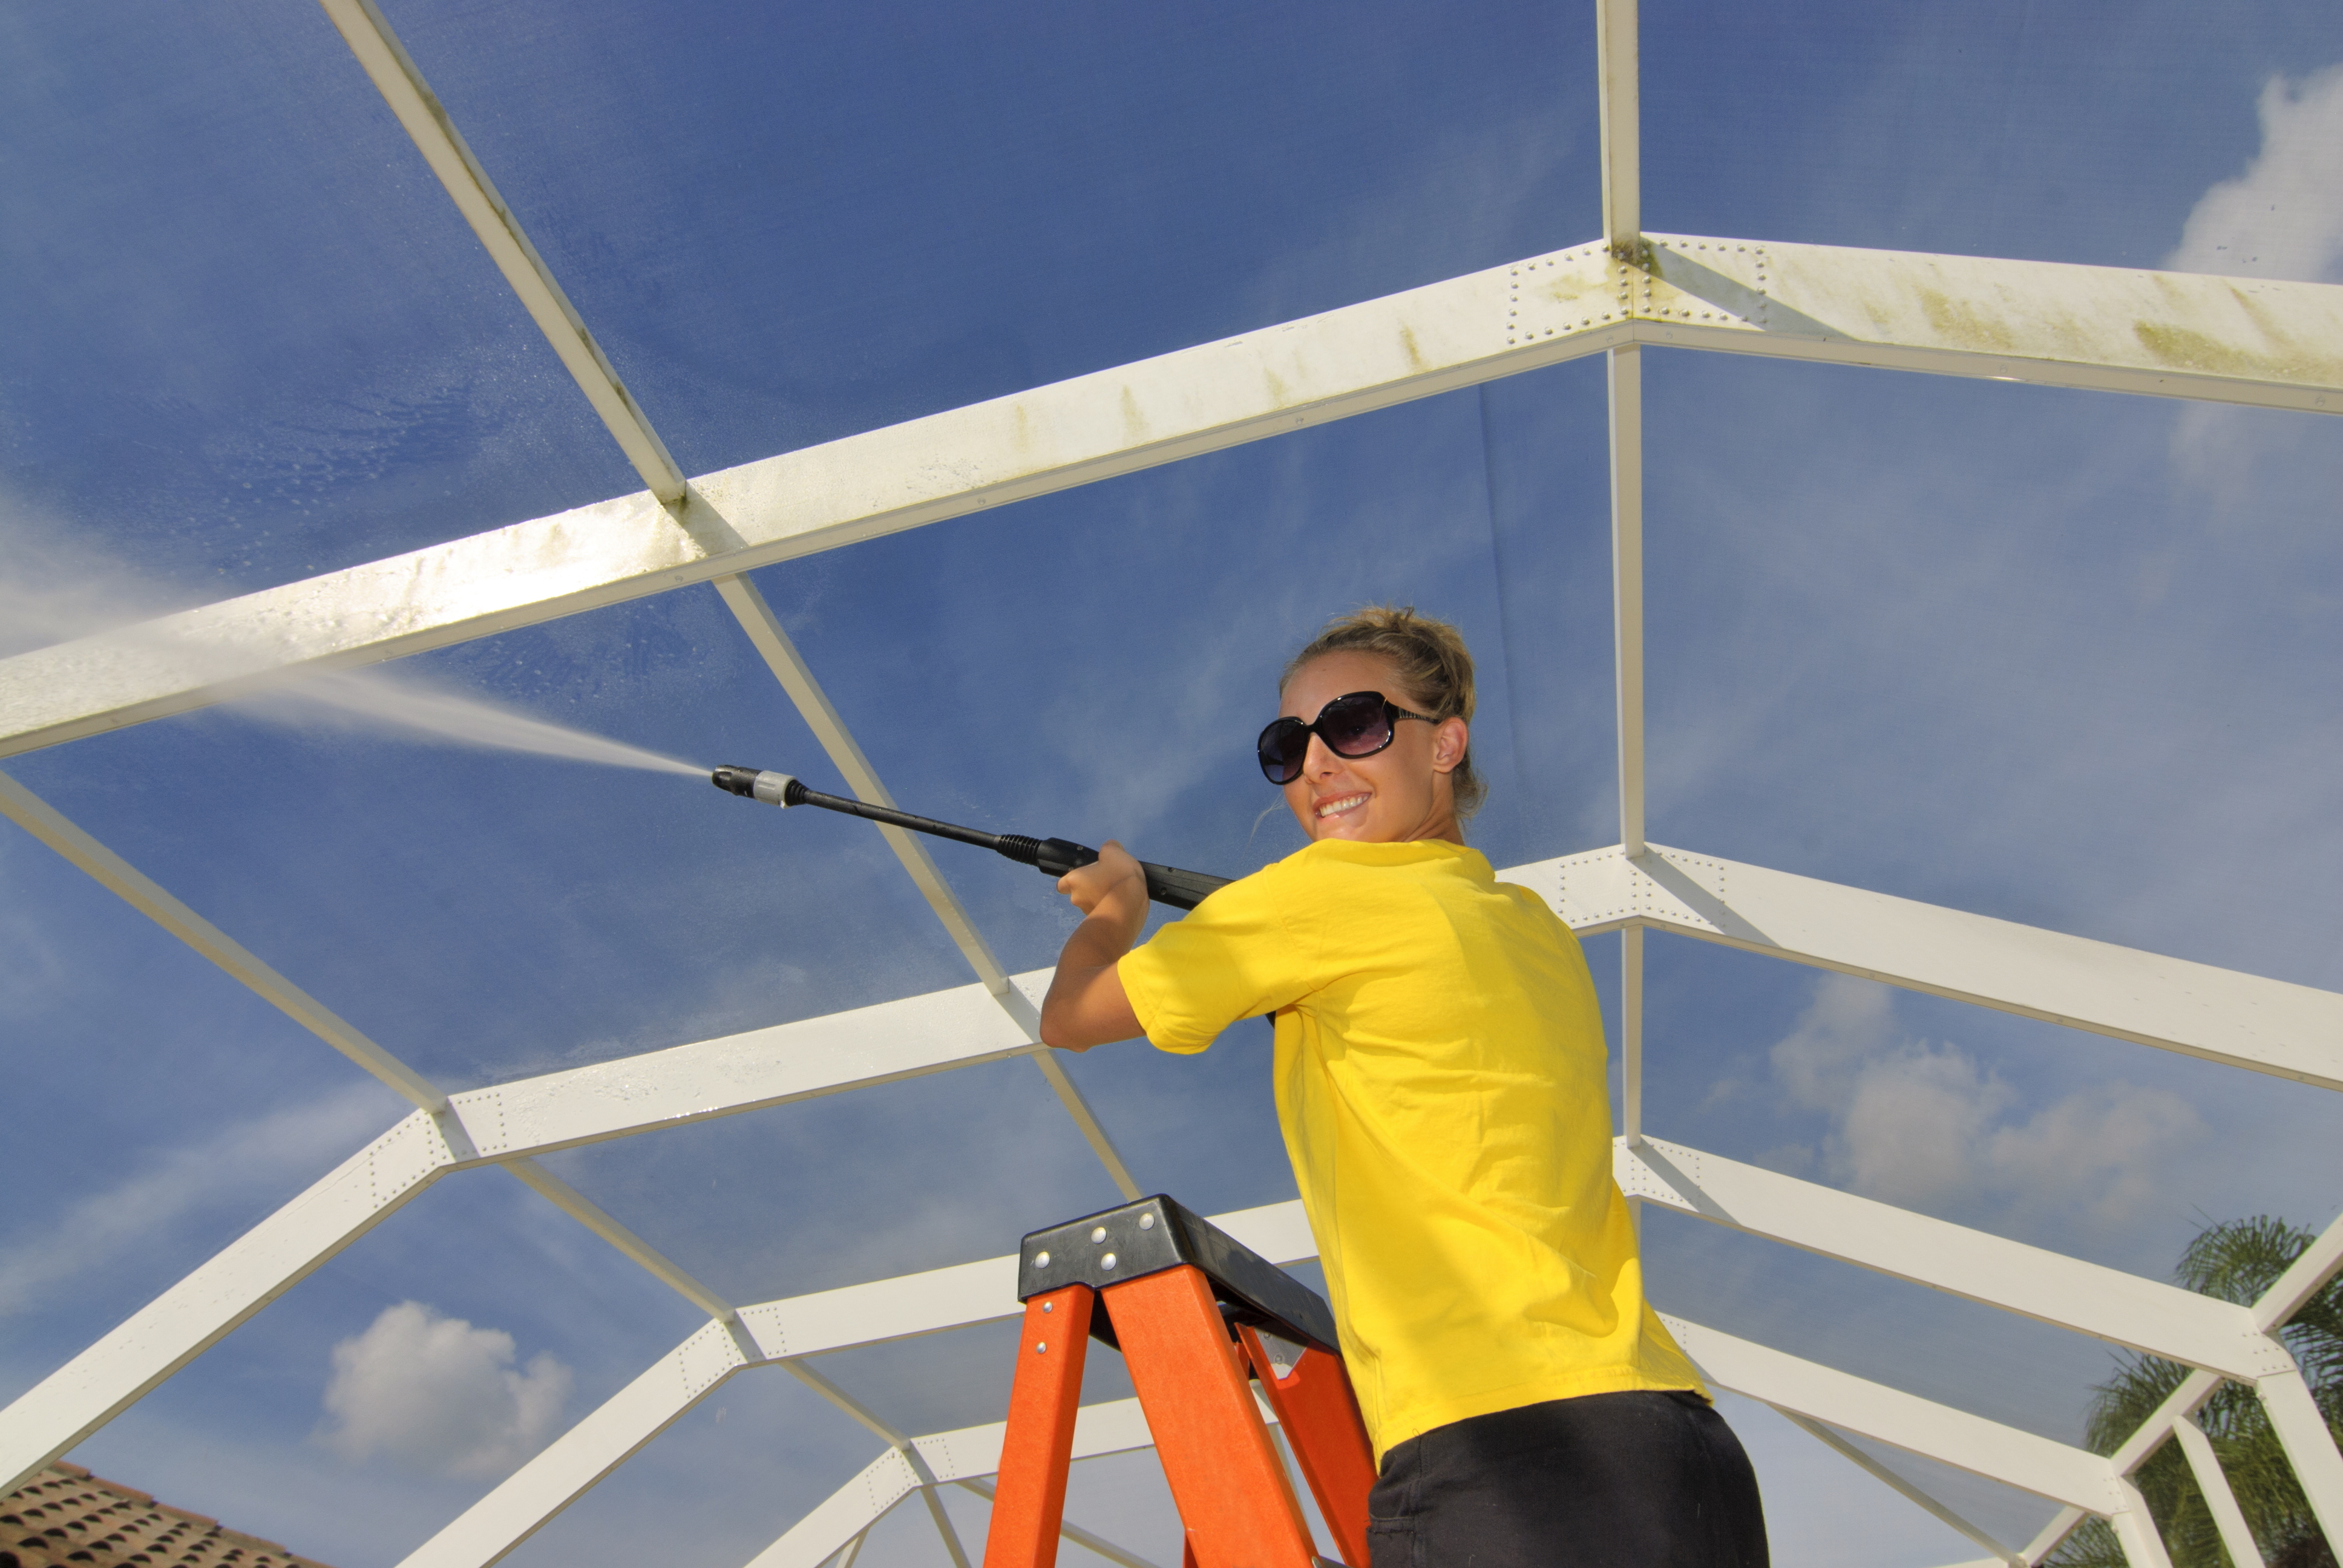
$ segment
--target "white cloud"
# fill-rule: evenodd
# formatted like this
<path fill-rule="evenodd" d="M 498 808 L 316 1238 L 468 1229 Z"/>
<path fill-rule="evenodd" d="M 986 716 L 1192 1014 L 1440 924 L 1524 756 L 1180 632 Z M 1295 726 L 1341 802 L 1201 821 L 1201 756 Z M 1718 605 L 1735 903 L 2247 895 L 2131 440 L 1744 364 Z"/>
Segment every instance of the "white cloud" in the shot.
<path fill-rule="evenodd" d="M 1770 1054 L 1776 1084 L 1794 1104 L 1828 1113 L 1830 1126 L 1818 1150 L 1781 1151 L 1768 1162 L 1785 1166 L 1817 1158 L 1829 1177 L 1868 1197 L 1934 1212 L 1989 1211 L 2010 1221 L 2078 1221 L 2100 1229 L 2125 1229 L 2150 1213 L 2164 1194 L 2163 1179 L 2178 1155 L 2203 1142 L 2208 1130 L 2196 1110 L 2178 1095 L 2117 1081 L 2076 1091 L 2024 1119 L 2016 1089 L 1956 1044 L 1922 1041 L 1902 1035 L 1889 988 L 1845 977 L 1824 976 L 1795 1030 Z"/>
<path fill-rule="evenodd" d="M 1795 1031 L 1774 1047 L 1770 1055 L 1776 1076 L 1796 1103 L 1808 1109 L 1836 1109 L 1845 1105 L 1854 1076 L 1865 1060 L 1876 1054 L 1893 1032 L 1893 995 L 1886 988 L 1827 974 L 1820 979 Z"/>
<path fill-rule="evenodd" d="M 549 1438 L 570 1392 L 572 1371 L 549 1352 L 540 1352 L 521 1371 L 514 1371 L 515 1342 L 509 1333 L 443 1316 L 428 1306 L 410 1301 L 385 1309 L 365 1332 L 337 1343 L 332 1353 L 334 1372 L 322 1400 L 329 1420 L 318 1429 L 318 1441 L 353 1463 L 381 1455 L 407 1469 L 446 1476 L 498 1477 L 518 1467 Z"/>
<path fill-rule="evenodd" d="M 2276 75 L 2265 84 L 2258 105 L 2263 137 L 2261 149 L 2241 175 L 2209 187 L 2194 206 L 2184 226 L 2181 241 L 2162 265 L 2175 270 L 2318 282 L 2343 282 L 2343 63 L 2296 83 Z M 2299 423 L 2277 423 L 2236 408 L 2194 403 L 2178 412 L 2171 453 L 2179 474 L 2220 498 L 2242 494 L 2247 482 L 2276 451 L 2301 437 Z M 2216 508 L 2224 518 L 2255 514 L 2249 503 Z"/>
<path fill-rule="evenodd" d="M 1840 1112 L 1833 1164 L 1858 1191 L 1900 1205 L 1929 1205 L 1968 1196 L 1984 1183 L 1983 1146 L 1996 1131 L 1995 1122 L 2016 1098 L 2008 1085 L 1956 1047 L 1911 1042 L 1857 1065 L 1850 1094 Z"/>
<path fill-rule="evenodd" d="M 212 1135 L 167 1151 L 111 1189 L 72 1201 L 45 1222 L 18 1231 L 0 1247 L 0 1316 L 36 1303 L 53 1288 L 154 1244 L 188 1217 L 319 1171 L 355 1151 L 385 1128 L 388 1095 L 368 1081 L 220 1129 Z"/>
<path fill-rule="evenodd" d="M 2176 270 L 2322 282 L 2343 281 L 2343 65 L 2337 65 L 2297 83 L 2275 75 L 2266 83 L 2258 103 L 2263 146 L 2243 174 L 2211 186 L 2191 209 L 2179 245 L 2163 264 Z"/>

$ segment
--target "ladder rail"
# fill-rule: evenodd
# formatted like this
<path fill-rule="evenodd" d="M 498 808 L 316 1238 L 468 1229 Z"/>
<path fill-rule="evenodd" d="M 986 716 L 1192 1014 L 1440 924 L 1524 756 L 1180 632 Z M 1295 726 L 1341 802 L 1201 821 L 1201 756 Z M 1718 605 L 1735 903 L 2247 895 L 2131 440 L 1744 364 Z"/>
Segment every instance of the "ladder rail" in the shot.
<path fill-rule="evenodd" d="M 1376 1477 L 1372 1449 L 1339 1352 L 1331 1312 L 1314 1292 L 1161 1194 L 1027 1235 L 1021 1258 L 1019 1292 L 1026 1306 L 983 1568 L 1055 1568 L 1088 1342 L 1094 1337 L 1121 1352 L 1183 1525 L 1183 1568 L 1335 1568 L 1318 1554 L 1292 1477 L 1264 1418 L 1263 1404 L 1283 1430 L 1294 1461 L 1345 1563 L 1367 1568 L 1367 1497 Z M 1262 1337 L 1263 1330 L 1297 1348 L 1283 1372 Z"/>

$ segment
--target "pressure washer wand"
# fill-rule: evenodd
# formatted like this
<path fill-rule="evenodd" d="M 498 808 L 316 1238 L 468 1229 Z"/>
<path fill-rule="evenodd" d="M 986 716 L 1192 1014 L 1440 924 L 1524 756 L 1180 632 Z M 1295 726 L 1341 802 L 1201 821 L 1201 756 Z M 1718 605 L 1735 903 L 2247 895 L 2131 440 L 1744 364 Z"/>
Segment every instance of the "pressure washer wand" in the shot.
<path fill-rule="evenodd" d="M 1037 839 L 1024 835 L 997 834 L 935 820 L 890 808 L 813 790 L 793 776 L 740 767 L 724 767 L 713 769 L 711 783 L 735 795 L 785 808 L 808 805 L 992 849 L 1008 859 L 1034 867 L 1053 879 L 1100 859 L 1096 849 L 1061 839 Z M 1150 899 L 1175 909 L 1191 910 L 1230 879 L 1141 861 Z"/>

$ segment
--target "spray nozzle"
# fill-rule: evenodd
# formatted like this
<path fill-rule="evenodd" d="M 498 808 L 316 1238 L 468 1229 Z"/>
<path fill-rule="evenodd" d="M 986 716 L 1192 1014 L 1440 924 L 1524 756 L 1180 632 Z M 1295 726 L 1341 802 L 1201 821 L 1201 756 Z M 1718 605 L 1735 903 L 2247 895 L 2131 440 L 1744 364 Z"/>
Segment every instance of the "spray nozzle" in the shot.
<path fill-rule="evenodd" d="M 782 807 L 797 804 L 804 792 L 804 787 L 790 775 L 743 767 L 728 766 L 715 769 L 710 775 L 711 784 L 735 795 Z"/>

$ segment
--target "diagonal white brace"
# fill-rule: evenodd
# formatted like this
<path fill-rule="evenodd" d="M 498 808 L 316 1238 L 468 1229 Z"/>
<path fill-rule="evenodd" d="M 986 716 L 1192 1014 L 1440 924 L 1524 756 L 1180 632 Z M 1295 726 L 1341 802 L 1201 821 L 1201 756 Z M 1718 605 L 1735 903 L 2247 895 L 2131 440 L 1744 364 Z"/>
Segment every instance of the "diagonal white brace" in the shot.
<path fill-rule="evenodd" d="M 684 506 L 688 487 L 684 477 L 382 15 L 372 0 L 320 0 L 325 9 L 535 320 L 658 499 L 733 548 L 745 543 L 711 508 Z M 719 592 L 860 798 L 892 805 L 861 751 L 756 588 L 742 577 L 717 578 Z M 916 838 L 898 828 L 881 827 L 885 837 L 986 987 L 999 996 L 1010 989 L 1005 972 Z M 1126 1197 L 1137 1197 L 1138 1188 L 1097 1119 L 1061 1068 L 1045 1061 L 1044 1073 Z"/>
<path fill-rule="evenodd" d="M 2141 1493 L 2129 1476 L 2117 1476 L 2113 1483 L 2124 1505 L 2107 1515 L 2130 1568 L 2171 1568 L 2170 1561 L 2159 1530 Z"/>
<path fill-rule="evenodd" d="M 59 855 L 420 1109 L 434 1111 L 446 1106 L 447 1098 L 432 1084 L 134 868 L 8 775 L 0 772 L 0 810 Z"/>
<path fill-rule="evenodd" d="M 635 1132 L 1007 1058 L 1033 1049 L 980 986 L 972 986 L 458 1094 L 436 1116 L 417 1111 L 0 1412 L 0 1478 L 22 1478 L 86 1436 L 449 1171 Z M 658 1255 L 606 1217 L 605 1235 L 641 1261 Z M 567 1209 L 581 1220 L 600 1212 L 579 1195 Z M 652 1271 L 673 1286 L 688 1275 L 668 1264 Z M 696 1283 L 687 1296 L 717 1300 Z"/>
<path fill-rule="evenodd" d="M 831 1404 L 883 1440 L 896 1451 L 917 1479 L 925 1505 L 955 1568 L 970 1568 L 964 1547 L 937 1491 L 939 1480 L 914 1442 L 800 1359 L 789 1359 L 781 1363 L 785 1370 Z"/>
<path fill-rule="evenodd" d="M 2254 1387 L 2331 1550 L 2343 1551 L 2343 1458 L 2324 1412 L 2298 1371 L 2290 1371 L 2259 1379 Z"/>
<path fill-rule="evenodd" d="M 923 1485 L 899 1453 L 890 1450 L 812 1510 L 751 1562 L 748 1568 L 813 1568 L 913 1489 Z M 963 1483 L 997 1473 L 1006 1423 L 993 1423 L 917 1438 L 913 1446 L 926 1458 L 937 1481 Z M 1078 1460 L 1150 1447 L 1152 1440 L 1135 1399 L 1082 1407 L 1078 1412 L 1071 1457 Z M 1064 1528 L 1061 1533 L 1132 1568 L 1152 1568 L 1145 1561 L 1074 1528 Z M 990 1488 L 973 1486 L 969 1489 L 989 1496 Z M 424 1568 L 412 1559 L 400 1568 Z"/>
<path fill-rule="evenodd" d="M 724 576 L 714 579 L 719 593 L 855 796 L 868 803 L 894 807 L 896 803 L 760 592 L 743 576 Z M 1008 976 L 917 835 L 896 826 L 877 824 L 878 829 L 982 983 L 996 994 L 1008 989 Z"/>
<path fill-rule="evenodd" d="M 2265 1563 L 2209 1439 L 2192 1418 L 2181 1418 L 2173 1424 L 2173 1434 L 2182 1449 L 2234 1568 L 2265 1568 Z"/>
<path fill-rule="evenodd" d="M 1125 1568 L 1157 1568 L 1151 1562 L 1062 1518 L 1059 1530 L 1061 1536 Z M 996 1487 L 982 1480 L 966 1479 L 953 1483 L 990 1502 L 996 1496 Z M 1275 1416 L 1272 1412 L 1263 1418 L 1274 1422 Z"/>
<path fill-rule="evenodd" d="M 400 1568 L 476 1568 L 494 1561 L 683 1413 L 730 1372 L 754 1362 L 787 1362 L 826 1352 L 1017 1317 L 1016 1257 L 1008 1256 L 743 1307 L 738 1317 L 753 1342 L 754 1355 L 729 1346 L 720 1363 L 705 1330 L 584 1419 L 408 1557 Z M 783 1561 L 812 1564 L 830 1554 L 896 1501 L 923 1483 L 891 1449 L 865 1473 L 874 1488 L 824 1504 L 798 1527 L 820 1538 L 820 1549 L 796 1555 L 810 1537 L 799 1533 Z M 1312 1255 L 1315 1247 L 1297 1201 L 1210 1216 L 1214 1224 L 1272 1261 L 1289 1264 Z M 938 1478 L 947 1482 L 997 1468 L 999 1437 L 990 1438 L 991 1458 L 970 1469 L 968 1462 L 984 1456 L 982 1430 L 917 1441 Z"/>
<path fill-rule="evenodd" d="M 1769 1405 L 1795 1425 L 1974 1543 L 1982 1546 L 2009 1568 L 2026 1568 L 2023 1558 L 1987 1533 L 1825 1424 L 1793 1411 Z"/>
<path fill-rule="evenodd" d="M 324 10 L 528 312 L 655 497 L 662 503 L 677 503 L 685 494 L 686 479 L 431 89 L 373 0 L 319 0 Z"/>
<path fill-rule="evenodd" d="M 747 578 L 736 576 L 716 578 L 718 590 L 858 799 L 890 808 L 896 803 L 765 599 Z M 980 981 L 1031 1039 L 1039 1040 L 1039 1017 L 1030 1000 L 1015 987 L 917 835 L 889 824 L 879 829 Z M 1141 1197 L 1141 1189 L 1097 1116 L 1052 1051 L 1043 1049 L 1032 1058 L 1126 1200 Z"/>

